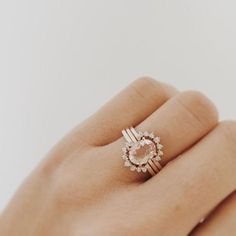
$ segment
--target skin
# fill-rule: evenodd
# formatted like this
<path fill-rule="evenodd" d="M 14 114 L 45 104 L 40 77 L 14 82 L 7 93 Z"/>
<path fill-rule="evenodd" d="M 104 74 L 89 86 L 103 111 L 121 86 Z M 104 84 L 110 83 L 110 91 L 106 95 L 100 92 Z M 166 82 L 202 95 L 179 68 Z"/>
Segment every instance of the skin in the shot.
<path fill-rule="evenodd" d="M 86 121 L 74 129 L 55 146 L 21 186 L 0 217 L 0 235 L 17 236 L 26 236 L 103 235 L 144 235 L 171 235 L 236 235 L 236 227 L 234 223 L 236 216 L 236 171 L 236 122 L 232 121 L 219 122 L 216 109 L 212 102 L 201 93 L 193 91 L 179 92 L 172 87 L 149 78 L 142 78 L 137 80 L 121 92 Z M 124 140 L 121 136 L 121 129 L 132 126 L 142 131 L 152 131 L 161 137 L 161 142 L 164 146 L 164 154 L 161 164 L 165 167 L 157 175 L 151 178 L 149 174 L 132 172 L 123 166 L 123 161 L 121 157 Z M 206 218 L 204 223 L 198 224 L 202 218 Z"/>

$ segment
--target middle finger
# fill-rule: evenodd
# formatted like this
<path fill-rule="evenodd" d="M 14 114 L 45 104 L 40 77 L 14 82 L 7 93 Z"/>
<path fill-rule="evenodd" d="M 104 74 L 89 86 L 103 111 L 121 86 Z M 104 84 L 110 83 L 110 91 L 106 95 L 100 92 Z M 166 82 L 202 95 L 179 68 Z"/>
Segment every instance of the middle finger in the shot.
<path fill-rule="evenodd" d="M 152 215 L 153 222 L 157 219 L 161 220 L 169 231 L 175 229 L 175 235 L 186 235 L 198 224 L 201 219 L 205 217 L 221 202 L 236 189 L 236 171 L 235 173 L 236 160 L 235 156 L 236 150 L 235 144 L 236 130 L 236 124 L 233 122 L 224 122 L 217 126 L 213 131 L 197 144 L 177 158 L 156 176 L 149 181 L 140 186 L 140 194 L 139 199 L 147 199 L 150 200 L 142 205 L 150 215 Z M 171 227 L 171 222 L 175 223 L 175 227 Z M 154 203 L 150 206 L 150 202 Z"/>

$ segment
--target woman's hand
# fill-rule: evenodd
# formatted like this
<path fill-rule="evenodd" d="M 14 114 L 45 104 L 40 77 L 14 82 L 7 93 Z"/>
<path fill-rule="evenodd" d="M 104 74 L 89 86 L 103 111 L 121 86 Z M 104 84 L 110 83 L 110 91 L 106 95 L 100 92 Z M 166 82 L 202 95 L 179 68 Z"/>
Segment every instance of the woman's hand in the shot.
<path fill-rule="evenodd" d="M 139 235 L 143 236 L 162 235 L 186 235 L 190 233 L 194 235 L 236 235 L 235 219 L 236 215 L 236 197 L 233 193 L 236 187 L 236 122 L 230 122 L 218 123 L 218 116 L 214 105 L 201 93 L 192 91 L 180 93 L 173 88 L 148 78 L 143 78 L 136 81 L 118 95 L 85 122 L 77 127 L 58 144 L 48 155 L 20 188 L 0 218 L 0 236 L 21 236 L 100 235 Z M 148 173 L 140 173 L 132 172 L 125 167 L 121 157 L 124 140 L 121 136 L 121 129 L 135 125 L 139 131 L 152 131 L 160 137 L 164 146 L 164 154 L 161 163 L 164 167 L 157 175 L 151 178 Z M 205 217 L 204 223 L 198 224 Z"/>

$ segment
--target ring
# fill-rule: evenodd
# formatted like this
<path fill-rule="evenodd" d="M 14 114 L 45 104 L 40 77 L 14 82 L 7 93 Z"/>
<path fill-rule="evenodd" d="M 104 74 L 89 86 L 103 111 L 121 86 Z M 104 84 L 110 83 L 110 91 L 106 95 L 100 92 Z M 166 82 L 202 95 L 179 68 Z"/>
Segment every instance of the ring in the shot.
<path fill-rule="evenodd" d="M 162 150 L 164 146 L 160 142 L 160 137 L 156 136 L 152 133 L 148 133 L 147 131 L 143 132 L 138 132 L 132 127 L 122 130 L 123 136 L 127 142 L 126 142 L 124 147 L 122 149 L 123 153 L 122 157 L 124 161 L 124 166 L 129 167 L 131 171 L 144 172 L 144 173 L 148 171 L 152 176 L 156 175 L 162 168 L 161 163 L 160 165 L 161 158 L 164 154 Z"/>

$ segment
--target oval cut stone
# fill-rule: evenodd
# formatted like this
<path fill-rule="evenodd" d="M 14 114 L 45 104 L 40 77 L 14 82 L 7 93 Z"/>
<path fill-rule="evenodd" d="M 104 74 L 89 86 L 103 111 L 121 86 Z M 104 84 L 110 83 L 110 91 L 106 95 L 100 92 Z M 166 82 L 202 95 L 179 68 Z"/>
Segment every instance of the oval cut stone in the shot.
<path fill-rule="evenodd" d="M 130 154 L 130 161 L 137 165 L 143 165 L 147 164 L 148 160 L 152 158 L 156 152 L 156 147 L 155 143 L 148 139 L 144 139 L 139 141 L 132 146 Z"/>

